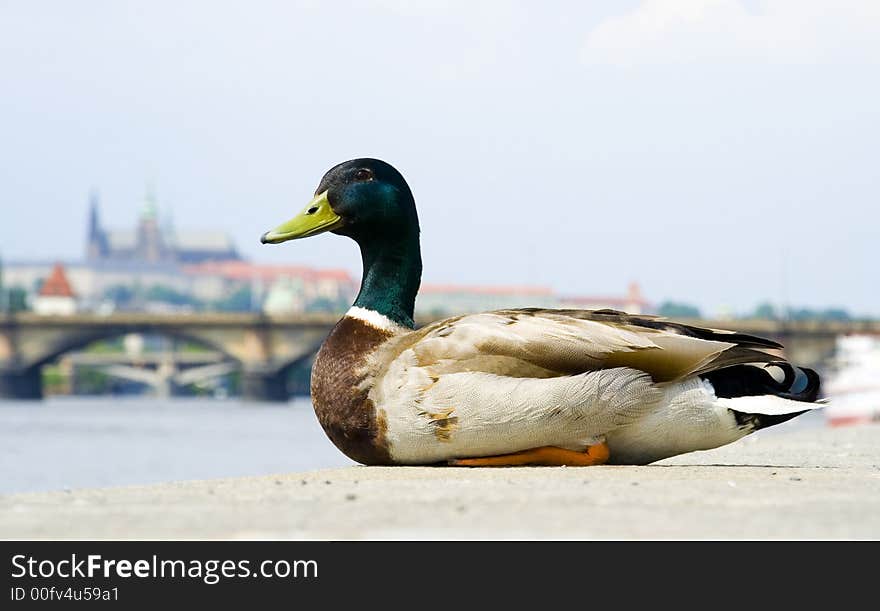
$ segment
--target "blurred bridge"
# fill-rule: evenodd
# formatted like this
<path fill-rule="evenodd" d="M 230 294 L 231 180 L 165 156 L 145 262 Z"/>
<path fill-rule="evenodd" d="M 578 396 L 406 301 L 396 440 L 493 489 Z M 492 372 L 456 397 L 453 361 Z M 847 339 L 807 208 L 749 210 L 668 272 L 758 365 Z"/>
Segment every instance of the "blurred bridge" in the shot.
<path fill-rule="evenodd" d="M 85 314 L 69 316 L 42 316 L 30 313 L 21 314 L 0 316 L 0 398 L 34 399 L 42 397 L 41 367 L 70 352 L 79 350 L 93 342 L 135 333 L 159 335 L 199 343 L 223 357 L 207 374 L 221 374 L 236 369 L 242 373 L 242 393 L 247 399 L 281 401 L 288 400 L 287 375 L 291 368 L 307 362 L 315 353 L 337 319 L 336 315 L 315 313 L 279 316 L 245 313 L 211 314 L 181 314 L 117 313 L 109 315 Z M 785 345 L 786 357 L 804 365 L 819 366 L 833 354 L 837 336 L 856 333 L 880 335 L 880 322 L 730 320 L 718 321 L 684 321 L 703 326 L 734 330 L 772 338 Z"/>
<path fill-rule="evenodd" d="M 30 313 L 20 313 L 0 318 L 0 397 L 25 399 L 42 397 L 40 368 L 69 352 L 79 350 L 96 341 L 110 339 L 134 333 L 165 336 L 195 343 L 221 354 L 242 373 L 242 394 L 249 399 L 284 401 L 288 399 L 286 378 L 289 370 L 312 357 L 338 318 L 334 315 L 308 314 L 286 317 L 275 317 L 246 313 L 212 314 L 180 314 L 119 313 L 108 315 L 84 314 L 69 316 L 42 316 Z"/>

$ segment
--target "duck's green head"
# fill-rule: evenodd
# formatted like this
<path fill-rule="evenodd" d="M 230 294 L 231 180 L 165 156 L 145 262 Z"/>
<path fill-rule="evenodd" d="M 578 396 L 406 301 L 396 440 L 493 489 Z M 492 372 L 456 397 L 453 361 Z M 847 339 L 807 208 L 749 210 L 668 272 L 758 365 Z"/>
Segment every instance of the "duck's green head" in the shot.
<path fill-rule="evenodd" d="M 411 235 L 418 235 L 419 228 L 417 215 L 412 194 L 402 175 L 388 163 L 376 159 L 362 158 L 343 162 L 330 169 L 321 180 L 314 197 L 297 216 L 262 235 L 261 242 L 275 244 L 291 240 L 314 236 L 328 231 L 353 238 L 361 244 L 369 241 L 393 239 Z"/>
<path fill-rule="evenodd" d="M 400 173 L 390 165 L 377 159 L 363 158 L 344 162 L 334 167 L 325 174 L 318 187 L 314 198 L 297 216 L 263 235 L 260 241 L 273 244 L 330 232 L 351 237 L 360 247 L 364 268 L 364 275 L 355 306 L 377 312 L 400 325 L 413 327 L 413 309 L 422 269 L 419 245 L 419 224 L 413 197 L 408 185 Z"/>

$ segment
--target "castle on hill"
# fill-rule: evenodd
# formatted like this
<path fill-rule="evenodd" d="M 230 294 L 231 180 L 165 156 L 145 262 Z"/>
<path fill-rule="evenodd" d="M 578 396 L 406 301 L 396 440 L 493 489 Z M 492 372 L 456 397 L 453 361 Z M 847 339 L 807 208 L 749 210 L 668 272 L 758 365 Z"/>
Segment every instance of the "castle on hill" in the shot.
<path fill-rule="evenodd" d="M 229 236 L 220 231 L 176 231 L 169 216 L 161 224 L 154 194 L 148 190 L 137 226 L 132 229 L 107 229 L 102 226 L 99 214 L 99 201 L 96 193 L 91 194 L 86 246 L 86 259 L 91 262 L 106 261 L 136 261 L 146 263 L 169 263 L 194 264 L 212 261 L 242 260 Z"/>

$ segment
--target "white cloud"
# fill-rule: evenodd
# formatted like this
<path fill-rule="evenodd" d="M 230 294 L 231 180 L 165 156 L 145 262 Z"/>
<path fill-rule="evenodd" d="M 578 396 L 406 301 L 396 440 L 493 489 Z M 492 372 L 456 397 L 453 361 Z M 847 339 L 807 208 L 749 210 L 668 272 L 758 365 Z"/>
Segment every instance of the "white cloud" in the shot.
<path fill-rule="evenodd" d="M 736 0 L 645 0 L 630 13 L 606 19 L 589 33 L 582 49 L 582 61 L 593 64 L 631 65 L 736 60 L 755 60 L 786 64 L 813 63 L 838 58 L 843 55 L 875 62 L 880 56 L 880 3 L 876 0 L 842 0 L 832 3 L 819 0 L 769 0 L 747 3 Z"/>

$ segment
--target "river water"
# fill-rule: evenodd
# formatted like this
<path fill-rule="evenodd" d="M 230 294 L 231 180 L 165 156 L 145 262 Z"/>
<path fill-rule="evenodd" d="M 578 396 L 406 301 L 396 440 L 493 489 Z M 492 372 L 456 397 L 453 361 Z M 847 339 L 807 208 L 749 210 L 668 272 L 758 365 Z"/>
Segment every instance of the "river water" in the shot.
<path fill-rule="evenodd" d="M 113 486 L 182 480 L 269 474 L 354 464 L 333 446 L 323 433 L 308 400 L 295 400 L 285 404 L 250 403 L 233 400 L 125 398 L 62 397 L 33 402 L 0 401 L 0 494 L 18 492 Z"/>
<path fill-rule="evenodd" d="M 349 465 L 353 464 L 333 446 L 322 431 L 307 398 L 284 404 L 247 403 L 238 400 L 60 397 L 34 402 L 0 401 L 0 494 L 20 492 L 131 485 L 182 480 L 262 475 Z M 760 431 L 755 435 L 784 433 L 802 428 L 825 425 L 821 409 L 778 426 Z"/>

